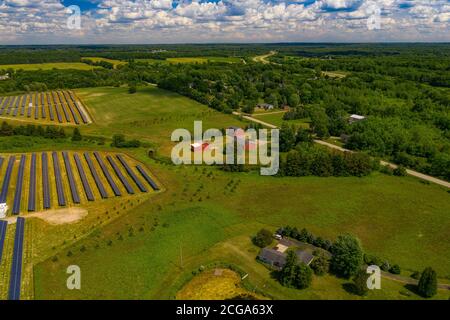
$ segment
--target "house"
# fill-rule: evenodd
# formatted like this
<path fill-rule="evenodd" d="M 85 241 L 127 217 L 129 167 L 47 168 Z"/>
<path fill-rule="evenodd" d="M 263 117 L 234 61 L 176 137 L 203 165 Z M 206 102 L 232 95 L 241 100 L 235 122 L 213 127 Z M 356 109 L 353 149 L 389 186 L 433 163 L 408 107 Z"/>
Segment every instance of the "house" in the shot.
<path fill-rule="evenodd" d="M 286 253 L 289 247 L 285 245 L 281 242 L 274 248 L 266 248 L 262 249 L 258 259 L 272 267 L 281 270 L 286 263 Z M 307 265 L 310 265 L 314 258 L 312 254 L 306 251 L 302 250 L 298 250 L 295 252 L 299 263 L 303 263 Z"/>
<path fill-rule="evenodd" d="M 9 73 L 4 74 L 6 75 L 0 75 L 0 80 L 5 80 L 9 79 Z"/>
<path fill-rule="evenodd" d="M 266 110 L 273 110 L 274 108 L 275 107 L 271 104 L 265 103 L 259 103 L 261 104 L 257 104 L 257 108 L 263 109 Z"/>
<path fill-rule="evenodd" d="M 191 150 L 192 152 L 199 151 L 204 151 L 207 147 L 208 149 L 209 143 L 203 142 L 205 143 L 194 143 L 189 146 L 191 146 Z"/>
<path fill-rule="evenodd" d="M 349 121 L 350 124 L 361 121 L 366 119 L 366 117 L 360 115 L 354 114 L 350 116 Z"/>

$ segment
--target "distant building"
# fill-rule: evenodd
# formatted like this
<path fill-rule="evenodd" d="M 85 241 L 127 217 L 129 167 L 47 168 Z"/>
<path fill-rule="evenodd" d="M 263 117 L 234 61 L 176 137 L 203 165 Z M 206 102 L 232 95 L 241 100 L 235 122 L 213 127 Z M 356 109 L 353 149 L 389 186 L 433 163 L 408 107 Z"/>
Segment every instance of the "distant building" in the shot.
<path fill-rule="evenodd" d="M 9 79 L 9 73 L 8 73 L 4 75 L 0 75 L 0 80 L 5 80 Z"/>
<path fill-rule="evenodd" d="M 266 110 L 273 110 L 274 108 L 275 107 L 271 104 L 265 103 L 259 103 L 261 104 L 257 104 L 257 108 L 263 109 Z"/>
<path fill-rule="evenodd" d="M 358 114 L 354 114 L 350 116 L 349 121 L 350 124 L 361 121 L 365 120 L 366 118 L 365 116 L 357 115 Z"/>

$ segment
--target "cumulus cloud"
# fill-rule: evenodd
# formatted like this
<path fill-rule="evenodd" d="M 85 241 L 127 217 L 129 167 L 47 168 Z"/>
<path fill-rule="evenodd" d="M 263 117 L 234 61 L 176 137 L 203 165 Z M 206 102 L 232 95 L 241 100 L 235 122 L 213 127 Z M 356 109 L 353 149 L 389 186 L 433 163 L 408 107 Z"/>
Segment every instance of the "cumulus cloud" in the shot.
<path fill-rule="evenodd" d="M 296 1 L 274 0 L 92 0 L 96 7 L 82 12 L 81 30 L 72 30 L 67 27 L 67 20 L 71 14 L 60 0 L 4 0 L 0 5 L 0 43 L 91 43 L 95 42 L 120 43 L 236 41 L 363 41 L 367 40 L 380 41 L 400 40 L 405 41 L 450 41 L 449 32 L 450 7 L 448 0 L 302 0 Z M 367 21 L 376 18 L 381 27 L 376 30 L 368 30 Z"/>

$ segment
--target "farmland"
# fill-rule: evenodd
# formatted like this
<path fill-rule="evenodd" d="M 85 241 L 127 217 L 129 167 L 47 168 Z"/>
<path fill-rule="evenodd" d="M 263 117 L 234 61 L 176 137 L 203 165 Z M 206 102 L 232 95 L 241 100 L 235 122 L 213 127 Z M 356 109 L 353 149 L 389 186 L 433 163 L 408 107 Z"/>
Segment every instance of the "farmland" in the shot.
<path fill-rule="evenodd" d="M 231 125 L 240 125 L 244 123 L 235 118 L 207 108 L 199 103 L 176 94 L 150 86 L 140 88 L 136 94 L 129 95 L 126 88 L 94 88 L 75 90 L 76 94 L 88 108 L 94 122 L 86 131 L 93 134 L 109 137 L 118 132 L 126 134 L 130 137 L 146 140 L 161 146 L 161 151 L 166 155 L 170 155 L 170 147 L 174 144 L 170 142 L 171 133 L 178 128 L 186 128 L 192 132 L 194 121 L 202 119 L 205 128 L 225 128 Z"/>
<path fill-rule="evenodd" d="M 158 63 L 167 63 L 176 64 L 180 63 L 184 64 L 197 63 L 210 63 L 208 62 L 215 63 L 241 63 L 243 59 L 235 57 L 179 57 L 175 58 L 168 58 L 164 60 L 150 59 L 135 59 L 139 62 Z"/>
<path fill-rule="evenodd" d="M 82 104 L 72 91 L 54 91 L 52 92 L 37 92 L 21 95 L 23 96 L 10 96 L 0 97 L 0 118 L 11 119 L 35 123 L 51 124 L 56 123 L 70 125 L 90 124 L 89 116 Z"/>
<path fill-rule="evenodd" d="M 318 278 L 312 288 L 306 292 L 283 288 L 268 276 L 269 271 L 254 260 L 259 250 L 250 243 L 249 236 L 262 227 L 274 229 L 288 221 L 294 225 L 305 227 L 322 236 L 332 238 L 343 232 L 351 232 L 361 239 L 365 250 L 400 264 L 405 270 L 420 270 L 428 264 L 433 265 L 442 277 L 450 274 L 447 262 L 449 249 L 445 231 L 449 227 L 445 212 L 449 210 L 446 191 L 440 187 L 422 184 L 414 178 L 400 179 L 379 174 L 365 178 L 327 178 L 279 179 L 259 177 L 255 174 L 231 175 L 212 169 L 188 168 L 172 168 L 150 163 L 156 174 L 170 187 L 168 191 L 150 203 L 144 204 L 122 219 L 104 228 L 99 236 L 93 236 L 73 246 L 70 250 L 78 253 L 72 257 L 66 257 L 67 249 L 58 255 L 58 262 L 48 260 L 36 267 L 36 298 L 88 298 L 92 297 L 133 299 L 138 297 L 149 298 L 172 298 L 189 277 L 191 271 L 215 261 L 234 263 L 250 274 L 250 279 L 260 284 L 271 284 L 267 292 L 277 298 L 303 299 L 312 298 L 352 298 L 342 288 L 344 281 L 330 277 Z M 86 283 L 96 283 L 95 287 L 86 286 L 83 291 L 76 293 L 62 290 L 58 285 L 65 275 L 62 267 L 76 261 L 89 275 Z M 391 290 L 371 297 L 401 299 L 402 285 L 385 281 Z M 141 227 L 145 230 L 118 240 L 119 235 L 127 235 L 130 229 L 137 230 Z M 133 274 L 139 274 L 142 280 L 138 285 L 132 282 Z M 183 266 L 180 265 L 180 249 L 183 255 Z M 383 200 L 383 210 L 379 210 L 379 202 Z M 88 248 L 84 253 L 78 250 L 83 246 Z M 99 268 L 100 261 L 108 261 Z M 159 270 L 158 276 L 151 270 Z M 326 291 L 327 284 L 333 286 Z M 431 208 L 429 201 L 435 203 Z M 55 274 L 51 280 L 49 274 Z"/>
<path fill-rule="evenodd" d="M 27 64 L 16 64 L 0 65 L 0 70 L 9 70 L 7 69 L 20 70 L 28 71 L 45 70 L 59 69 L 66 70 L 64 69 L 87 70 L 91 70 L 95 67 L 79 62 L 62 62 L 60 63 L 49 63 Z"/>

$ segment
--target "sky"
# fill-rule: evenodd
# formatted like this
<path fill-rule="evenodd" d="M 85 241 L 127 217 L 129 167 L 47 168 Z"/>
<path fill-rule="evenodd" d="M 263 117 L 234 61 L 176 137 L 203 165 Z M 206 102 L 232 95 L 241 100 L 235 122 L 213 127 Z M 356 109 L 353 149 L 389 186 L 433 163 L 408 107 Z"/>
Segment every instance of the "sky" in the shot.
<path fill-rule="evenodd" d="M 61 0 L 0 0 L 0 44 L 136 44 L 189 43 L 320 42 L 450 42 L 450 0 L 302 0 L 294 1 L 272 0 Z"/>

